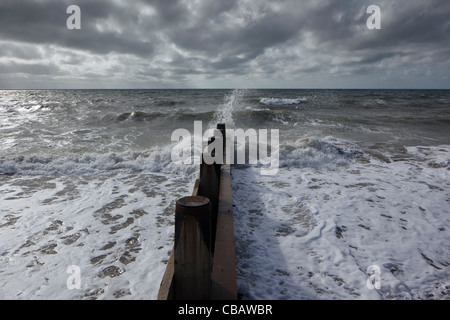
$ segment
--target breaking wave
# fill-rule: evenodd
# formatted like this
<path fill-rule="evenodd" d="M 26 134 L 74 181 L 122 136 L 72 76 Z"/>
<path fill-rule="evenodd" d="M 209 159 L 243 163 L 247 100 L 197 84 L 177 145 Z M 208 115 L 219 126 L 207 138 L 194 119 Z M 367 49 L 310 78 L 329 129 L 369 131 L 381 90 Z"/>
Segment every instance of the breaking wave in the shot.
<path fill-rule="evenodd" d="M 68 154 L 63 156 L 43 155 L 20 156 L 7 158 L 0 158 L 0 175 L 95 175 L 120 172 L 130 173 L 135 172 L 157 172 L 171 174 L 180 174 L 188 177 L 197 171 L 197 167 L 193 165 L 180 165 L 172 162 L 171 155 L 173 145 L 168 145 L 161 148 L 157 148 L 144 152 L 109 153 L 105 154 L 86 153 L 81 155 L 77 154 Z"/>
<path fill-rule="evenodd" d="M 156 147 L 151 150 L 138 152 L 126 152 L 122 153 L 114 152 L 103 154 L 89 153 L 81 154 L 67 154 L 58 156 L 52 155 L 38 155 L 7 157 L 0 158 L 0 175 L 97 175 L 110 173 L 155 172 L 170 174 L 180 174 L 184 176 L 190 176 L 198 171 L 198 165 L 194 164 L 194 157 L 190 156 L 192 164 L 172 161 L 172 151 L 176 144 L 174 143 L 163 147 Z M 334 138 L 319 139 L 315 138 L 306 138 L 288 143 L 283 143 L 280 147 L 280 167 L 322 167 L 346 165 L 358 151 L 349 146 L 341 144 Z"/>
<path fill-rule="evenodd" d="M 302 103 L 304 103 L 308 101 L 307 98 L 297 98 L 293 99 L 283 98 L 262 98 L 261 100 L 260 98 L 260 103 L 266 105 L 298 105 Z"/>

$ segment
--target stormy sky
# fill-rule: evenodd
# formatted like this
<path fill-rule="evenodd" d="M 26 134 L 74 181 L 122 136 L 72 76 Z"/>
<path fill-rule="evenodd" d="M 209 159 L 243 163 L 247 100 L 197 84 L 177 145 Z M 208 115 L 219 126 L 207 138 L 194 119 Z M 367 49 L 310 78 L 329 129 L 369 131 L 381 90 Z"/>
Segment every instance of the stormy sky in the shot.
<path fill-rule="evenodd" d="M 450 89 L 450 0 L 298 0 L 275 1 L 261 0 L 6 0 L 0 0 L 0 89 L 53 88 L 443 88 Z M 81 10 L 81 30 L 69 30 L 65 24 L 69 16 L 66 12 L 68 5 L 78 5 Z M 365 25 L 370 16 L 365 10 L 373 4 L 381 8 L 381 30 L 371 30 Z"/>

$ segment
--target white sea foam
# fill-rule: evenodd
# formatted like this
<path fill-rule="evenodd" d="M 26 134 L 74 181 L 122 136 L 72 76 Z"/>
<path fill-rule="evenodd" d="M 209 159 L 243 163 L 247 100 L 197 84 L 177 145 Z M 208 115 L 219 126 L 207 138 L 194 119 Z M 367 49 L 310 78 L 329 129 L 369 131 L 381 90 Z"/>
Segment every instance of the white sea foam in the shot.
<path fill-rule="evenodd" d="M 18 157 L 0 162 L 0 240 L 3 244 L 0 253 L 0 299 L 155 299 L 173 241 L 174 200 L 190 194 L 198 173 L 198 166 L 172 163 L 170 155 L 171 145 L 143 153 L 67 155 L 63 156 L 43 155 Z M 77 265 L 81 271 L 81 289 L 69 290 L 65 283 L 70 275 L 65 272 L 69 265 Z"/>
<path fill-rule="evenodd" d="M 2 244 L 0 255 L 0 299 L 155 299 L 173 241 L 173 200 L 189 194 L 193 182 L 182 175 L 157 173 L 116 173 L 107 175 L 85 176 L 19 176 L 9 177 L 1 176 L 0 240 Z M 69 265 L 77 265 L 81 271 L 81 289 L 71 290 L 65 285 L 69 276 L 66 272 Z"/>
<path fill-rule="evenodd" d="M 389 161 L 357 152 L 335 152 L 334 141 L 313 140 L 298 143 L 301 150 L 289 150 L 288 158 L 294 158 L 296 165 L 283 166 L 275 177 L 263 177 L 253 168 L 236 168 L 233 174 L 238 282 L 239 290 L 246 299 L 448 299 L 450 289 L 448 285 L 450 257 L 448 247 L 450 220 L 448 216 L 448 192 L 450 147 L 410 147 L 402 160 L 393 158 Z M 381 271 L 381 287 L 377 290 L 371 290 L 365 285 L 368 278 L 366 271 L 370 265 L 378 265 Z M 341 167 L 333 165 L 339 159 L 343 160 Z"/>
<path fill-rule="evenodd" d="M 306 167 L 329 168 L 348 164 L 352 157 L 358 150 L 353 145 L 347 145 L 332 137 L 321 139 L 312 137 L 310 138 L 303 138 L 290 143 L 283 143 L 280 147 L 280 166 L 298 168 Z"/>
<path fill-rule="evenodd" d="M 296 98 L 292 99 L 286 98 L 261 98 L 259 102 L 265 105 L 296 105 L 307 102 L 308 101 L 307 98 Z"/>

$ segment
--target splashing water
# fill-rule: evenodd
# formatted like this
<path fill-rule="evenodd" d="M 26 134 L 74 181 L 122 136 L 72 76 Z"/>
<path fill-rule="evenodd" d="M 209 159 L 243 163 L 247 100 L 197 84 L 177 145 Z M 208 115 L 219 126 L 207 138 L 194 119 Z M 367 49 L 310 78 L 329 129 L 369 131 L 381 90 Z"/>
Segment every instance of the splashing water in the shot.
<path fill-rule="evenodd" d="M 245 95 L 247 90 L 243 89 L 235 89 L 224 97 L 224 102 L 218 109 L 214 117 L 212 125 L 214 126 L 218 123 L 225 123 L 227 126 L 227 128 L 234 128 L 235 126 L 233 116 L 233 112 L 237 110 L 241 105 L 242 99 Z"/>

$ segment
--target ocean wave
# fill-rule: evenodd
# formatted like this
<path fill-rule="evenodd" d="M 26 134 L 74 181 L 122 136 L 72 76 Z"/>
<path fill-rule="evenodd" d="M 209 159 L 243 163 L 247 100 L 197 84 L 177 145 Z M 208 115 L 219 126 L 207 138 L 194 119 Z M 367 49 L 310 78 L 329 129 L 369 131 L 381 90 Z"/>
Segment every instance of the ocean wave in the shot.
<path fill-rule="evenodd" d="M 148 121 L 163 116 L 165 116 L 165 114 L 156 112 L 157 113 L 149 113 L 138 111 L 135 111 L 131 112 L 126 112 L 119 115 L 115 118 L 115 120 L 120 122 L 128 120 L 135 121 Z"/>
<path fill-rule="evenodd" d="M 305 97 L 301 98 L 290 99 L 286 98 L 261 98 L 259 102 L 262 104 L 267 105 L 296 105 L 307 102 L 308 101 L 307 98 L 303 98 Z"/>
<path fill-rule="evenodd" d="M 37 155 L 6 157 L 0 158 L 0 175 L 94 175 L 121 172 L 156 172 L 189 176 L 198 170 L 198 165 L 172 161 L 172 151 L 175 144 L 171 144 L 163 147 L 156 147 L 151 150 L 140 152 L 133 152 L 97 154 L 95 153 L 55 155 Z M 356 153 L 351 147 L 341 144 L 334 138 L 323 139 L 313 138 L 306 138 L 288 143 L 282 143 L 280 147 L 280 167 L 319 167 L 338 166 L 347 164 Z M 235 151 L 242 147 L 235 145 Z M 192 156 L 191 163 L 195 163 Z"/>
<path fill-rule="evenodd" d="M 104 120 L 114 120 L 118 122 L 130 121 L 139 122 L 148 122 L 157 119 L 166 118 L 171 121 L 176 120 L 196 119 L 203 120 L 210 119 L 215 113 L 214 111 L 200 112 L 196 112 L 179 110 L 172 112 L 168 113 L 160 112 L 145 112 L 141 111 L 125 112 L 117 116 L 111 117 L 112 115 L 104 116 Z"/>
<path fill-rule="evenodd" d="M 184 101 L 179 101 L 167 99 L 155 99 L 152 101 L 152 105 L 160 107 L 172 107 L 178 105 L 187 103 Z"/>
<path fill-rule="evenodd" d="M 127 173 L 140 172 L 154 172 L 190 176 L 197 171 L 197 166 L 174 163 L 171 158 L 171 154 L 173 145 L 168 145 L 164 147 L 156 147 L 151 150 L 144 152 L 109 153 L 105 154 L 86 153 L 81 155 L 77 154 L 70 154 L 58 156 L 50 155 L 35 155 L 0 158 L 0 175 L 85 175 L 89 176 L 94 175 L 123 172 Z"/>
<path fill-rule="evenodd" d="M 362 152 L 352 145 L 332 137 L 328 137 L 323 139 L 315 138 L 303 138 L 293 142 L 284 144 L 280 148 L 280 167 L 293 167 L 297 168 L 306 167 L 325 167 L 330 168 L 349 164 L 355 157 L 359 156 Z"/>
<path fill-rule="evenodd" d="M 169 118 L 174 119 L 180 119 L 184 120 L 188 119 L 201 120 L 206 120 L 211 118 L 215 115 L 215 111 L 196 112 L 188 111 L 190 112 L 181 111 L 177 111 L 169 114 Z"/>
<path fill-rule="evenodd" d="M 193 155 L 187 155 L 180 161 L 176 162 L 172 161 L 172 152 L 177 144 L 173 143 L 162 147 L 157 147 L 144 151 L 113 152 L 102 154 L 95 153 L 54 155 L 50 154 L 40 154 L 25 156 L 0 157 L 0 175 L 94 175 L 125 172 L 125 173 L 148 172 L 172 174 L 190 177 L 199 170 Z M 405 147 L 386 144 L 371 145 L 367 146 L 359 145 L 332 137 L 321 138 L 315 137 L 308 137 L 292 141 L 281 141 L 279 148 L 279 168 L 304 168 L 333 169 L 357 162 L 365 164 L 373 162 L 392 163 L 402 161 L 418 161 L 425 167 L 450 169 L 449 146 L 430 147 Z M 236 140 L 234 150 L 236 159 L 237 151 L 245 148 L 247 155 L 249 147 L 247 140 L 244 145 Z"/>

